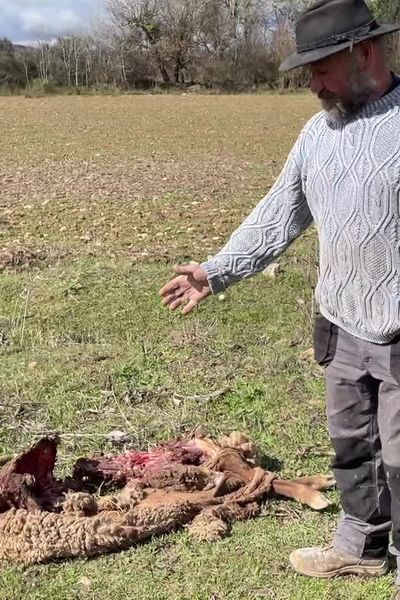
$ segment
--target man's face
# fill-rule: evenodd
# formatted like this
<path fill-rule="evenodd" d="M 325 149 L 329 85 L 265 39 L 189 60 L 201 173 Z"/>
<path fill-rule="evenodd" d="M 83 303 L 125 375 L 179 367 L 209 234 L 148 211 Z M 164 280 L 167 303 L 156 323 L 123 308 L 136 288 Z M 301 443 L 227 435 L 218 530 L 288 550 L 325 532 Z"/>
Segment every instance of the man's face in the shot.
<path fill-rule="evenodd" d="M 310 71 L 311 77 L 310 88 L 313 93 L 317 94 L 324 108 L 334 120 L 341 120 L 354 116 L 367 101 L 375 90 L 377 85 L 362 63 L 361 56 L 356 46 L 352 53 L 348 50 L 335 54 L 314 64 L 310 65 Z"/>

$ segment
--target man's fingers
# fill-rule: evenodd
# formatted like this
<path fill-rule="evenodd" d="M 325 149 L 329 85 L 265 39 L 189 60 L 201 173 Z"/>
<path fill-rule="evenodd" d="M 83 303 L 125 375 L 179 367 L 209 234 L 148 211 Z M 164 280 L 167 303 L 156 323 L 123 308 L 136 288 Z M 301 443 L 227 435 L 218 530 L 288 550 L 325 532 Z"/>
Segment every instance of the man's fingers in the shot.
<path fill-rule="evenodd" d="M 178 297 L 180 298 L 177 298 L 171 302 L 170 302 L 169 306 L 170 310 L 174 310 L 180 306 L 184 300 L 182 297 Z"/>
<path fill-rule="evenodd" d="M 162 299 L 162 303 L 164 306 L 168 305 L 178 297 L 174 294 L 169 294 Z"/>
<path fill-rule="evenodd" d="M 197 302 L 193 300 L 189 300 L 189 301 L 183 309 L 182 311 L 182 315 L 186 315 L 187 314 L 197 307 Z"/>
<path fill-rule="evenodd" d="M 170 294 L 176 293 L 181 287 L 184 281 L 186 284 L 186 278 L 182 277 L 176 277 L 167 283 L 159 292 L 160 295 L 163 296 Z"/>
<path fill-rule="evenodd" d="M 174 281 L 176 280 L 173 280 L 168 283 L 159 291 L 159 295 L 164 296 L 171 294 L 179 287 L 179 284 Z"/>
<path fill-rule="evenodd" d="M 198 302 L 191 299 L 187 300 L 184 295 L 178 296 L 175 294 L 170 294 L 163 298 L 162 303 L 165 306 L 169 306 L 169 310 L 175 310 L 186 302 L 188 303 L 183 307 L 182 314 L 185 315 L 192 311 L 192 310 L 198 306 Z"/>

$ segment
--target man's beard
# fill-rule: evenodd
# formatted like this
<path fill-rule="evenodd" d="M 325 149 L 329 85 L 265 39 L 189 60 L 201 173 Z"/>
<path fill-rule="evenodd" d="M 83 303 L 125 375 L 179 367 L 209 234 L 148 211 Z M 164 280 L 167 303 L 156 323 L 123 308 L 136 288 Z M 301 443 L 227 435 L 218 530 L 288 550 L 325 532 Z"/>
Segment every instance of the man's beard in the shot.
<path fill-rule="evenodd" d="M 369 75 L 360 71 L 354 61 L 349 72 L 350 86 L 349 92 L 345 96 L 326 91 L 319 92 L 318 96 L 324 109 L 334 121 L 340 121 L 347 120 L 355 116 L 367 102 L 376 90 L 377 86 L 377 82 Z"/>

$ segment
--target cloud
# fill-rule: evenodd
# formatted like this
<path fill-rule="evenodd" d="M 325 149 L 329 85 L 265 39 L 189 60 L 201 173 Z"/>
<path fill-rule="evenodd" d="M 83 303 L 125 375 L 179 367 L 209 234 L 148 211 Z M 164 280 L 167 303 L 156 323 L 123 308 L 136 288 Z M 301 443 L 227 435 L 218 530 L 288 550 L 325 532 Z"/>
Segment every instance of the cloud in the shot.
<path fill-rule="evenodd" d="M 20 21 L 24 32 L 27 35 L 31 34 L 35 37 L 45 38 L 49 36 L 68 35 L 78 31 L 82 28 L 82 22 L 78 15 L 69 9 L 64 9 L 56 14 L 52 10 L 44 12 L 38 9 L 29 9 L 21 12 L 20 17 Z"/>
<path fill-rule="evenodd" d="M 39 39 L 48 40 L 58 36 L 77 34 L 86 30 L 94 23 L 104 7 L 104 0 L 12 0 L 0 0 L 0 37 L 7 37 L 14 41 Z"/>

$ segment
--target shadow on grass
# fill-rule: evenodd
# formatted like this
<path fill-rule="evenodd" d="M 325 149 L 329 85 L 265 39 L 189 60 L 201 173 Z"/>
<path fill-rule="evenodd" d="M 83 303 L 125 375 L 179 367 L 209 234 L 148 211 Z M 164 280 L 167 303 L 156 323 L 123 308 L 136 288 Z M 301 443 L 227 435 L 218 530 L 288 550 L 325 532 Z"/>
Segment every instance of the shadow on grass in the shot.
<path fill-rule="evenodd" d="M 278 473 L 279 472 L 283 469 L 283 463 L 278 459 L 274 457 L 264 455 L 260 457 L 260 466 L 265 470 L 274 472 Z"/>

